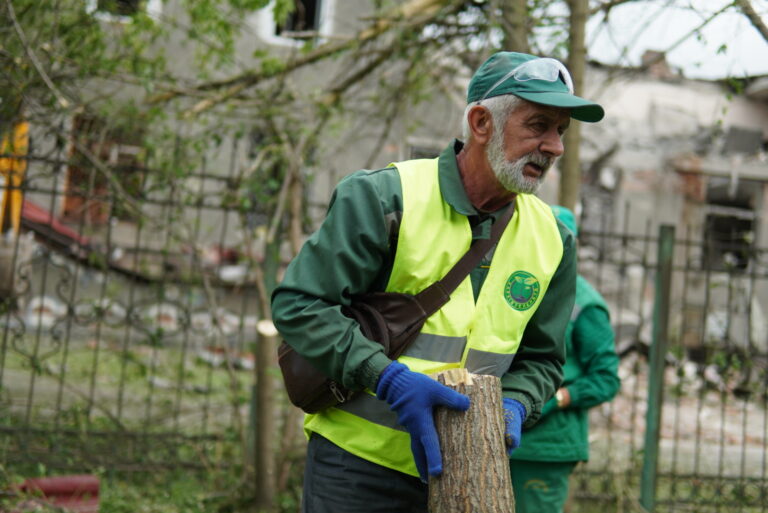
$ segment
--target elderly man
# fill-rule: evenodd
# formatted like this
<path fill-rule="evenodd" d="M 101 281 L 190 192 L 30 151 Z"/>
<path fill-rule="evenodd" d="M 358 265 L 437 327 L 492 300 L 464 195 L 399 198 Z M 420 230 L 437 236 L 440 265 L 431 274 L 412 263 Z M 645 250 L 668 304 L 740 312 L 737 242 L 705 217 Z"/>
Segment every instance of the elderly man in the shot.
<path fill-rule="evenodd" d="M 289 266 L 272 299 L 273 320 L 287 343 L 330 377 L 350 389 L 366 389 L 352 400 L 305 417 L 305 430 L 309 437 L 304 484 L 303 511 L 317 513 L 427 511 L 427 477 L 443 472 L 440 449 L 432 418 L 436 404 L 464 411 L 469 405 L 468 399 L 425 375 L 452 367 L 465 367 L 471 372 L 497 375 L 502 379 L 508 451 L 518 446 L 522 427 L 535 424 L 542 407 L 560 385 L 565 356 L 563 338 L 574 300 L 576 270 L 574 236 L 555 219 L 549 207 L 533 195 L 563 148 L 562 137 L 572 118 L 593 123 L 603 118 L 603 107 L 574 95 L 568 70 L 557 60 L 504 51 L 490 57 L 472 77 L 468 91 L 463 141 L 453 141 L 437 159 L 398 162 L 380 170 L 354 172 L 337 185 L 324 222 Z M 427 320 L 418 339 L 395 361 L 388 358 L 381 345 L 364 337 L 356 323 L 340 312 L 353 296 L 374 290 L 416 294 L 443 276 L 475 240 L 488 238 L 491 226 L 514 199 L 515 213 L 496 245 L 451 295 L 449 301 Z"/>

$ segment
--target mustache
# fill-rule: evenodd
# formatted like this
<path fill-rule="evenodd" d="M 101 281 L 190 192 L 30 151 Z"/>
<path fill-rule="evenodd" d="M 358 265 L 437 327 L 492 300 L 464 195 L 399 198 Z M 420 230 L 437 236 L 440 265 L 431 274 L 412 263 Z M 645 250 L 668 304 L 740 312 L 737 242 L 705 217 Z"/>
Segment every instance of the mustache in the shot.
<path fill-rule="evenodd" d="M 544 171 L 548 171 L 550 167 L 555 163 L 556 157 L 550 157 L 538 152 L 531 152 L 523 157 L 521 160 L 523 160 L 527 163 L 532 163 L 539 167 Z"/>

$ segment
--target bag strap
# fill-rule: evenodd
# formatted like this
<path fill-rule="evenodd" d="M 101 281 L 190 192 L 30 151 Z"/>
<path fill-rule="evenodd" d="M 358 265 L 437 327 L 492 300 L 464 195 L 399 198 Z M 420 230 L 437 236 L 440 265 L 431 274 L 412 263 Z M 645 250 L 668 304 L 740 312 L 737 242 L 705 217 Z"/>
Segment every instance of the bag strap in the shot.
<path fill-rule="evenodd" d="M 472 243 L 469 249 L 444 277 L 420 292 L 415 297 L 422 307 L 428 317 L 437 311 L 450 299 L 450 295 L 478 263 L 482 258 L 498 241 L 514 213 L 515 207 L 514 198 L 505 211 L 493 225 L 488 239 L 479 239 Z"/>

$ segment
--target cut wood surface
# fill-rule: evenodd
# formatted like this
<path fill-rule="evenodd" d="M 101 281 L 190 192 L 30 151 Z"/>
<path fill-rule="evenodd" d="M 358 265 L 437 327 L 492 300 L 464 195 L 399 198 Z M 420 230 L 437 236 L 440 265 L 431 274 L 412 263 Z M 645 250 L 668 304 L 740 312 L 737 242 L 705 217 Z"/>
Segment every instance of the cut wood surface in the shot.
<path fill-rule="evenodd" d="M 504 422 L 500 379 L 496 376 L 471 374 L 464 369 L 452 369 L 432 375 L 436 380 L 470 397 L 470 407 L 465 413 L 442 407 L 436 408 L 435 421 L 441 447 L 444 473 L 438 477 L 429 477 L 429 513 L 514 513 L 514 499 L 504 438 Z"/>

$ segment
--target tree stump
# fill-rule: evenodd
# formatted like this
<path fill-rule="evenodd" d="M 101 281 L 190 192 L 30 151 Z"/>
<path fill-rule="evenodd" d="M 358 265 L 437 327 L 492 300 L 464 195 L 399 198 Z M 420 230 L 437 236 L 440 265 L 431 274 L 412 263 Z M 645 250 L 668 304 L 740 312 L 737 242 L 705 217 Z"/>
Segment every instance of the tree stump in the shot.
<path fill-rule="evenodd" d="M 436 409 L 435 422 L 441 445 L 443 468 L 442 476 L 429 478 L 429 512 L 434 513 L 515 513 L 514 499 L 504 438 L 505 430 L 500 379 L 496 376 L 471 374 L 465 369 L 452 369 L 434 374 L 436 380 L 470 397 L 470 407 L 465 413 L 442 407 Z"/>

